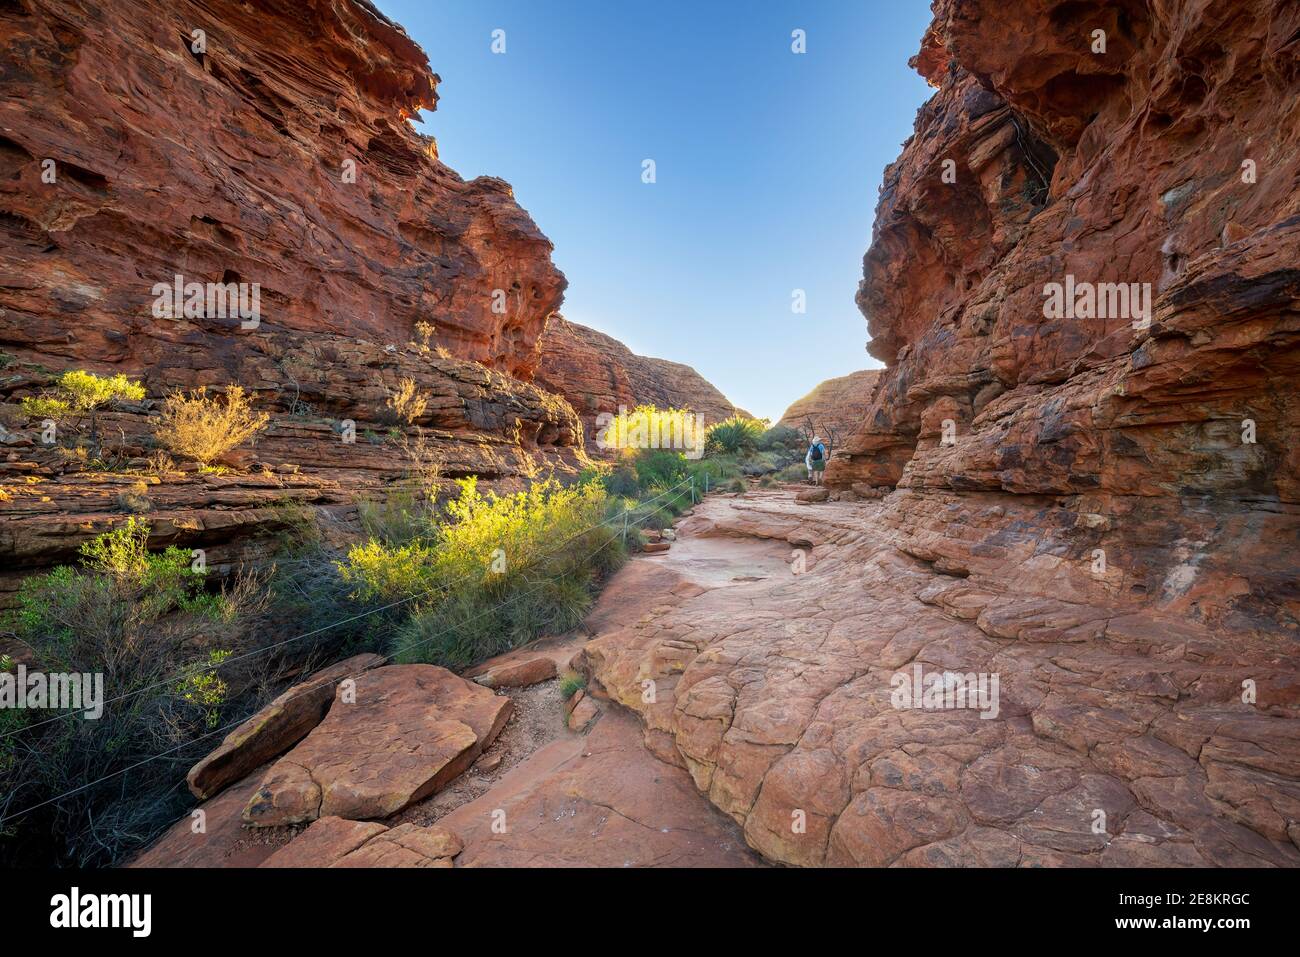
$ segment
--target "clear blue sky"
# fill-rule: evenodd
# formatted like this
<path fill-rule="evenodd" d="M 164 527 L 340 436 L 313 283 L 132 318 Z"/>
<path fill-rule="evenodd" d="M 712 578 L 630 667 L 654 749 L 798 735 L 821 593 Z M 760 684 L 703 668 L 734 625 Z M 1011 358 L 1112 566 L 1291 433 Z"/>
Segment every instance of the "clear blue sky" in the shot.
<path fill-rule="evenodd" d="M 787 405 L 826 378 L 880 365 L 865 353 L 866 325 L 854 302 L 883 168 L 897 156 L 930 89 L 907 65 L 930 19 L 928 3 L 918 0 L 378 0 L 378 5 L 424 48 L 441 79 L 438 110 L 426 115 L 422 130 L 437 137 L 441 159 L 467 178 L 488 173 L 511 182 L 518 200 L 555 244 L 554 259 L 570 280 L 563 315 L 617 337 L 638 353 L 689 363 L 743 409 L 776 419 Z M 791 31 L 806 30 L 807 53 L 791 53 Z M 657 183 L 642 183 L 642 160 L 655 159 Z M 791 312 L 794 289 L 806 290 L 807 313 Z M 494 29 L 505 30 L 506 54 L 490 51 Z"/>

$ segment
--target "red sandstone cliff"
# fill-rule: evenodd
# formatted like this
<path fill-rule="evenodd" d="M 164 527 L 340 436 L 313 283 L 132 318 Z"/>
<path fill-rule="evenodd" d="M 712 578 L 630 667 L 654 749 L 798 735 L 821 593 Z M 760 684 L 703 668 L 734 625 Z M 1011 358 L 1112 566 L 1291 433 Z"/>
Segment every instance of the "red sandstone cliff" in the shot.
<path fill-rule="evenodd" d="M 567 403 L 527 383 L 547 318 L 561 301 L 565 280 L 550 261 L 551 245 L 498 179 L 464 180 L 438 160 L 435 142 L 412 131 L 407 118 L 436 104 L 436 77 L 420 48 L 365 0 L 299 0 L 97 3 L 74 0 L 17 0 L 0 6 L 0 46 L 5 94 L 0 106 L 0 437 L 0 553 L 7 572 L 19 574 L 74 555 L 77 543 L 123 519 L 115 498 L 144 468 L 157 400 L 175 388 L 243 386 L 273 418 L 270 429 L 242 457 L 262 472 L 148 479 L 155 539 L 209 547 L 217 564 L 247 555 L 255 538 L 275 528 L 277 501 L 348 510 L 358 493 L 381 489 L 408 468 L 389 435 L 384 399 L 400 379 L 411 378 L 428 403 L 418 422 L 447 476 L 471 473 L 506 481 L 535 467 L 534 456 L 572 464 L 582 427 Z M 70 368 L 141 378 L 150 398 L 105 416 L 106 433 L 135 476 L 89 472 L 74 458 L 40 445 L 16 403 Z M 231 315 L 159 316 L 155 284 L 171 285 L 178 274 L 187 282 L 258 284 L 260 308 L 256 324 Z M 338 441 L 345 420 L 356 422 L 357 443 Z"/>
<path fill-rule="evenodd" d="M 819 383 L 812 391 L 789 406 L 776 424 L 792 428 L 820 430 L 827 438 L 831 432 L 842 441 L 860 426 L 870 404 L 880 370 L 859 370 L 846 376 L 835 377 Z"/>
<path fill-rule="evenodd" d="M 0 339 L 15 354 L 150 373 L 151 385 L 191 384 L 196 358 L 225 375 L 237 373 L 249 350 L 237 324 L 163 322 L 151 316 L 152 286 L 181 273 L 187 281 L 260 283 L 263 327 L 300 337 L 342 336 L 386 343 L 408 342 L 419 320 L 435 325 L 434 341 L 458 356 L 518 375 L 532 369 L 536 339 L 561 298 L 565 280 L 550 262 L 551 245 L 514 201 L 508 184 L 488 177 L 467 182 L 438 161 L 435 142 L 412 131 L 407 118 L 436 104 L 436 83 L 422 51 L 397 27 L 361 0 L 292 0 L 95 4 L 66 0 L 18 0 L 3 7 L 6 100 L 0 106 L 0 190 L 4 202 Z M 42 181 L 42 160 L 54 159 L 55 183 Z M 192 52 L 195 30 L 202 31 L 206 52 Z"/>
<path fill-rule="evenodd" d="M 869 321 L 872 353 L 888 363 L 860 430 L 831 465 L 828 482 L 898 485 L 917 501 L 948 492 L 1014 493 L 1003 498 L 1037 511 L 1060 559 L 1080 560 L 1098 546 L 1111 550 L 1113 571 L 1103 586 L 1113 595 L 1144 594 L 1194 619 L 1296 635 L 1295 562 L 1278 567 L 1276 548 L 1294 556 L 1300 495 L 1294 375 L 1298 363 L 1300 275 L 1300 53 L 1297 8 L 1285 3 L 1070 6 L 1030 3 L 1012 19 L 986 0 L 942 0 L 915 64 L 939 91 L 918 115 L 915 134 L 886 174 L 858 301 Z M 1071 275 L 1079 282 L 1151 283 L 1152 324 L 1137 329 L 1130 318 L 1044 318 L 1044 286 Z M 1106 30 L 1107 52 L 1092 53 L 1093 29 Z M 1255 422 L 1256 443 L 1242 441 L 1246 420 Z M 943 421 L 953 425 L 954 442 L 943 443 Z M 956 181 L 944 182 L 948 159 Z"/>
<path fill-rule="evenodd" d="M 1300 402 L 1300 6 L 1279 0 L 1082 3 L 939 0 L 917 64 L 939 91 L 918 113 L 915 134 L 886 173 L 858 298 L 884 369 L 858 430 L 827 468 L 840 501 L 802 505 L 775 491 L 707 501 L 683 531 L 756 537 L 807 549 L 812 566 L 793 583 L 724 589 L 601 636 L 584 646 L 591 683 L 643 716 L 648 746 L 688 769 L 701 792 L 743 826 L 746 840 L 768 858 L 802 866 L 1300 866 L 1300 499 Z M 1152 319 L 1045 310 L 1052 283 L 1151 283 Z M 995 714 L 895 693 L 920 687 L 921 677 L 1000 682 Z M 897 488 L 877 504 L 854 501 L 863 484 Z M 1105 30 L 1106 53 L 1093 53 L 1094 30 Z"/>
<path fill-rule="evenodd" d="M 621 405 L 630 409 L 640 404 L 688 409 L 704 416 L 706 424 L 718 422 L 740 412 L 722 393 L 689 366 L 667 360 L 636 355 L 622 343 L 612 337 L 556 316 L 551 321 L 541 341 L 541 356 L 533 382 L 567 399 L 583 420 L 589 445 L 595 438 L 595 420 L 602 413 L 617 414 Z"/>

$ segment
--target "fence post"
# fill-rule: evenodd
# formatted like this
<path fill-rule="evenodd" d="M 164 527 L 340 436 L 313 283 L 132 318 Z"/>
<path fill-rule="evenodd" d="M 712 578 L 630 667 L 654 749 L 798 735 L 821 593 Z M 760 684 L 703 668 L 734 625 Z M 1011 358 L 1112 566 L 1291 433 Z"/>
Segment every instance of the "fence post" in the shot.
<path fill-rule="evenodd" d="M 692 474 L 690 477 L 690 485 L 692 504 L 693 506 L 696 502 L 695 493 L 695 476 Z"/>

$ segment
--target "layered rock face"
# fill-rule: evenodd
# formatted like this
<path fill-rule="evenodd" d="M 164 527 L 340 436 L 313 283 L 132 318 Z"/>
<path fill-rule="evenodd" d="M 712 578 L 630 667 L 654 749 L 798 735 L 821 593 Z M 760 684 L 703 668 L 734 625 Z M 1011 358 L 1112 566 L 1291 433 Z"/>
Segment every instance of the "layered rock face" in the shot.
<path fill-rule="evenodd" d="M 838 437 L 846 438 L 859 428 L 870 404 L 880 370 L 859 370 L 848 375 L 832 378 L 819 383 L 810 393 L 793 403 L 786 409 L 777 424 L 791 428 L 820 431 L 826 439 L 833 433 Z"/>
<path fill-rule="evenodd" d="M 566 398 L 582 419 L 589 446 L 596 438 L 596 418 L 603 413 L 617 414 L 621 405 L 631 409 L 641 404 L 687 409 L 703 416 L 706 424 L 712 424 L 738 413 L 749 415 L 731 404 L 722 393 L 690 367 L 679 363 L 636 355 L 618 340 L 590 328 L 555 316 L 542 337 L 540 358 L 534 380 L 535 384 Z"/>
<path fill-rule="evenodd" d="M 1029 509 L 1044 534 L 1043 551 L 1085 565 L 1094 549 L 1105 549 L 1109 570 L 1092 585 L 1108 597 L 1146 595 L 1199 621 L 1296 635 L 1297 444 L 1300 415 L 1294 401 L 1300 283 L 1300 108 L 1296 10 L 1289 4 L 1127 4 L 1120 7 L 1031 3 L 1010 17 L 990 2 L 941 2 L 915 65 L 940 90 L 919 114 L 915 134 L 886 175 L 858 301 L 869 320 L 872 353 L 888 364 L 860 430 L 829 465 L 829 484 L 861 482 L 907 489 L 896 507 L 908 517 L 939 493 L 983 494 L 1011 509 Z M 993 539 L 1022 519 L 1017 514 L 961 533 Z M 1076 292 L 1068 308 L 1057 309 L 1045 291 L 1053 283 Z M 1152 297 L 1148 316 L 1135 306 L 1146 288 Z"/>
<path fill-rule="evenodd" d="M 155 282 L 259 283 L 262 327 L 294 334 L 299 345 L 330 334 L 391 344 L 407 342 L 418 320 L 434 324 L 434 341 L 457 355 L 516 375 L 529 372 L 546 318 L 560 303 L 565 280 L 550 262 L 551 245 L 514 201 L 508 184 L 487 177 L 467 182 L 437 160 L 436 143 L 411 131 L 406 118 L 436 105 L 436 83 L 422 51 L 397 27 L 362 0 L 274 0 L 264 3 L 90 3 L 22 0 L 4 6 L 6 100 L 0 108 L 0 172 L 5 210 L 0 338 L 13 353 L 135 372 L 191 366 L 197 351 L 226 376 L 238 376 L 248 347 L 239 322 L 158 320 L 152 313 Z"/>
<path fill-rule="evenodd" d="M 406 119 L 436 104 L 436 77 L 420 48 L 365 0 L 180 3 L 101 3 L 19 0 L 0 9 L 4 96 L 0 106 L 0 389 L 0 494 L 1 592 L 24 574 L 74 556 L 77 544 L 123 519 L 116 499 L 141 474 L 151 445 L 158 400 L 175 389 L 243 387 L 272 419 L 269 430 L 233 464 L 242 475 L 148 479 L 155 544 L 174 541 L 216 550 L 218 564 L 255 555 L 254 540 L 275 531 L 273 505 L 286 499 L 345 513 L 358 495 L 378 492 L 410 466 L 400 449 L 418 426 L 446 478 L 472 473 L 507 484 L 534 470 L 538 457 L 566 468 L 582 445 L 581 424 L 566 402 L 526 382 L 537 360 L 537 341 L 566 284 L 550 260 L 551 246 L 500 179 L 465 180 L 438 161 L 434 140 L 414 133 Z M 19 413 L 17 399 L 40 392 L 67 369 L 126 374 L 147 386 L 148 399 L 104 416 L 105 441 L 135 476 L 91 472 L 37 437 L 42 424 Z M 408 378 L 426 405 L 410 425 L 395 421 L 385 401 Z M 349 421 L 355 426 L 355 443 L 340 441 Z"/>

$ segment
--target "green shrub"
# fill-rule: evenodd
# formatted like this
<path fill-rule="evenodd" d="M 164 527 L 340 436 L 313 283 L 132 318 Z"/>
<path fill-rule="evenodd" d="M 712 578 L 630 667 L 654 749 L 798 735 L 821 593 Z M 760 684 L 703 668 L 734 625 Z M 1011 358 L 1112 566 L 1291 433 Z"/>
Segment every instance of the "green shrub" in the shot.
<path fill-rule="evenodd" d="M 21 403 L 23 411 L 34 418 L 60 420 L 74 414 L 78 416 L 90 415 L 90 444 L 95 455 L 99 452 L 98 411 L 114 402 L 123 400 L 138 401 L 145 397 L 147 390 L 138 382 L 132 382 L 123 375 L 100 376 L 81 370 L 69 370 L 59 377 L 55 394 L 24 398 Z"/>
<path fill-rule="evenodd" d="M 631 464 L 621 463 L 616 466 L 605 470 L 600 476 L 600 480 L 609 495 L 622 498 L 634 498 L 640 495 L 641 485 L 637 470 Z"/>
<path fill-rule="evenodd" d="M 566 701 L 574 695 L 577 691 L 586 687 L 586 679 L 582 675 L 575 671 L 569 670 L 560 676 L 559 683 L 559 691 L 562 699 Z"/>
<path fill-rule="evenodd" d="M 646 492 L 656 487 L 668 487 L 681 482 L 687 477 L 687 459 L 682 453 L 664 449 L 643 449 L 637 451 L 634 457 L 634 466 L 640 489 Z"/>
<path fill-rule="evenodd" d="M 180 812 L 187 801 L 176 783 L 190 764 L 214 744 L 196 740 L 244 710 L 262 688 L 265 659 L 227 660 L 253 645 L 266 595 L 260 580 L 243 576 L 218 594 L 205 589 L 204 574 L 191 568 L 191 553 L 174 546 L 155 553 L 148 550 L 149 525 L 133 517 L 122 526 L 82 545 L 80 567 L 62 567 L 23 581 L 7 624 L 35 657 L 30 672 L 103 675 L 104 711 L 97 719 L 53 711 L 0 711 L 0 732 L 21 731 L 0 741 L 0 812 L 11 815 L 67 794 L 14 820 L 0 839 L 0 854 L 6 861 L 98 865 L 113 863 Z"/>
<path fill-rule="evenodd" d="M 565 631 L 579 623 L 591 604 L 595 582 L 623 561 L 620 521 L 603 525 L 613 506 L 601 483 L 588 482 L 566 487 L 551 478 L 534 484 L 527 491 L 505 496 L 479 493 L 475 478 L 458 480 L 461 495 L 447 504 L 445 516 L 435 521 L 425 536 L 398 546 L 373 539 L 350 550 L 338 570 L 358 601 L 411 599 L 412 615 L 397 631 L 392 650 L 400 662 L 430 662 L 460 668 L 544 634 Z"/>
<path fill-rule="evenodd" d="M 674 449 L 691 451 L 704 449 L 705 436 L 701 434 L 702 419 L 685 409 L 659 409 L 651 405 L 642 405 L 629 412 L 623 412 L 608 424 L 597 439 L 602 448 L 621 450 Z"/>
<path fill-rule="evenodd" d="M 714 425 L 708 429 L 705 447 L 705 455 L 721 453 L 732 454 L 748 452 L 756 448 L 765 431 L 762 421 L 735 415 Z"/>
<path fill-rule="evenodd" d="M 764 452 L 777 451 L 786 451 L 801 455 L 807 444 L 802 433 L 796 429 L 781 425 L 776 425 L 764 432 L 757 442 L 757 449 Z"/>

